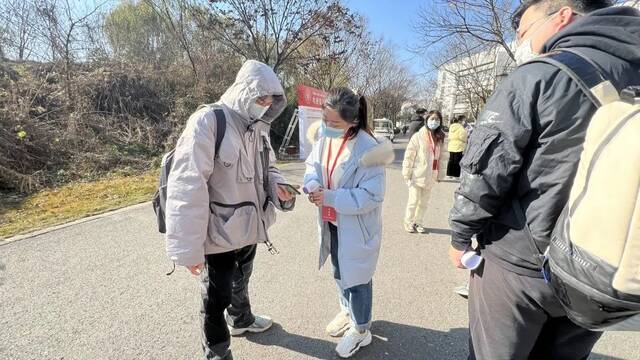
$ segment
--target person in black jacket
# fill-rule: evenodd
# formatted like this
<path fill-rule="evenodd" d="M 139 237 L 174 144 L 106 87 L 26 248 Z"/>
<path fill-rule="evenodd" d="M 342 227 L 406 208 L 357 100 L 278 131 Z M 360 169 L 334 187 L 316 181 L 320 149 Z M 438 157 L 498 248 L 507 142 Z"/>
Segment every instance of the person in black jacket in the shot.
<path fill-rule="evenodd" d="M 628 86 L 640 84 L 640 12 L 630 7 L 610 7 L 610 0 L 527 0 L 515 11 L 513 23 L 517 33 L 518 47 L 516 57 L 520 65 L 496 90 L 480 115 L 461 163 L 462 177 L 450 215 L 452 238 L 450 257 L 455 266 L 462 267 L 461 256 L 471 245 L 471 237 L 476 234 L 484 264 L 471 274 L 469 299 L 470 359 L 586 359 L 601 334 L 580 328 L 570 321 L 541 274 L 539 252 L 547 247 L 555 224 L 568 199 L 588 125 L 595 108 L 578 86 L 566 73 L 551 65 L 539 62 L 525 63 L 539 55 L 560 49 L 577 50 L 594 64 L 619 91 Z"/>
<path fill-rule="evenodd" d="M 409 123 L 408 136 L 409 139 L 422 128 L 426 119 L 425 117 L 427 112 L 427 110 L 423 108 L 418 108 L 411 118 Z"/>

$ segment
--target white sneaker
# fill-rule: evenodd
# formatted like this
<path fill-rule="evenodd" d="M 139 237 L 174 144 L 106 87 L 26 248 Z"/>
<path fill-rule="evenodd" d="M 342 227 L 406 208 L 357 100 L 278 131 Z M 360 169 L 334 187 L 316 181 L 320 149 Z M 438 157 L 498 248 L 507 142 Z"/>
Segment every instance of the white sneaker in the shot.
<path fill-rule="evenodd" d="M 469 284 L 468 281 L 465 285 L 459 286 L 454 289 L 454 292 L 462 297 L 466 299 L 469 297 Z"/>
<path fill-rule="evenodd" d="M 342 311 L 327 325 L 326 330 L 327 334 L 333 337 L 342 337 L 347 330 L 351 327 L 351 322 L 349 314 Z"/>
<path fill-rule="evenodd" d="M 254 323 L 247 327 L 241 328 L 237 328 L 229 325 L 230 336 L 238 336 L 243 334 L 247 332 L 254 333 L 260 333 L 266 331 L 272 327 L 274 321 L 270 318 L 265 316 L 257 316 L 256 314 Z"/>
<path fill-rule="evenodd" d="M 336 351 L 341 358 L 348 358 L 354 355 L 361 348 L 370 344 L 372 340 L 372 334 L 368 329 L 365 333 L 360 333 L 354 328 L 350 328 L 343 337 L 338 344 L 336 348 Z"/>
<path fill-rule="evenodd" d="M 414 233 L 418 232 L 416 230 L 416 225 L 414 224 L 412 224 L 408 226 L 406 224 L 405 226 L 405 230 L 410 233 Z"/>

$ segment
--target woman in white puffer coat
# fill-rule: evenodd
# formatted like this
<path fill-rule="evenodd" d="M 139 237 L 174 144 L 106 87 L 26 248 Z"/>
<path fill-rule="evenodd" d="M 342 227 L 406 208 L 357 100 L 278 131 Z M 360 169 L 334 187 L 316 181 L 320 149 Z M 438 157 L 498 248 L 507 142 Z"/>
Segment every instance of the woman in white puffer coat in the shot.
<path fill-rule="evenodd" d="M 405 230 L 411 233 L 428 233 L 424 224 L 424 217 L 428 203 L 433 183 L 438 181 L 439 161 L 444 141 L 445 135 L 442 129 L 442 114 L 438 111 L 430 111 L 426 118 L 426 126 L 412 136 L 405 152 L 402 171 L 403 177 L 409 189 L 409 195 L 404 222 Z"/>

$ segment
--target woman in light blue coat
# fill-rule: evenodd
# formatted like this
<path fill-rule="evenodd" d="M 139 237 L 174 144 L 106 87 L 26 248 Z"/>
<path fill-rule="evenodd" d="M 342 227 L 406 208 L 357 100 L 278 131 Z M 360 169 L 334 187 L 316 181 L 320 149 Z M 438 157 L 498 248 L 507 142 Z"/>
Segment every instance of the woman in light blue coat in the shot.
<path fill-rule="evenodd" d="M 366 100 L 348 89 L 340 88 L 330 92 L 323 106 L 323 121 L 319 138 L 306 162 L 304 188 L 311 202 L 318 206 L 320 243 L 320 268 L 331 257 L 334 277 L 338 286 L 341 311 L 327 327 L 329 335 L 342 338 L 336 348 L 337 353 L 344 358 L 349 357 L 371 342 L 372 280 L 379 255 L 382 231 L 381 208 L 385 192 L 385 166 L 392 162 L 394 157 L 392 146 L 388 141 L 380 143 L 372 135 L 368 126 Z"/>

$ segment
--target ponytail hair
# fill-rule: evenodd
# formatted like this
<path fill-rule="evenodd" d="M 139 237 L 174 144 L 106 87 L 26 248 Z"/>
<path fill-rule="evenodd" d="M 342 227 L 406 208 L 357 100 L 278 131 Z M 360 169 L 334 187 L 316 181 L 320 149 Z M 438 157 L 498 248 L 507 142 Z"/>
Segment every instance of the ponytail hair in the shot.
<path fill-rule="evenodd" d="M 351 127 L 346 134 L 346 137 L 352 139 L 362 130 L 372 135 L 368 120 L 367 102 L 364 96 L 359 96 L 354 92 L 347 88 L 337 88 L 330 91 L 323 105 L 323 108 L 328 107 L 337 111 L 343 120 L 355 126 Z"/>
<path fill-rule="evenodd" d="M 373 135 L 369 125 L 368 118 L 368 107 L 367 102 L 364 96 L 359 96 L 359 104 L 357 120 L 358 120 L 358 125 L 352 129 L 353 134 L 349 134 L 349 138 L 355 137 L 360 130 L 364 131 L 370 135 L 374 136 Z"/>

